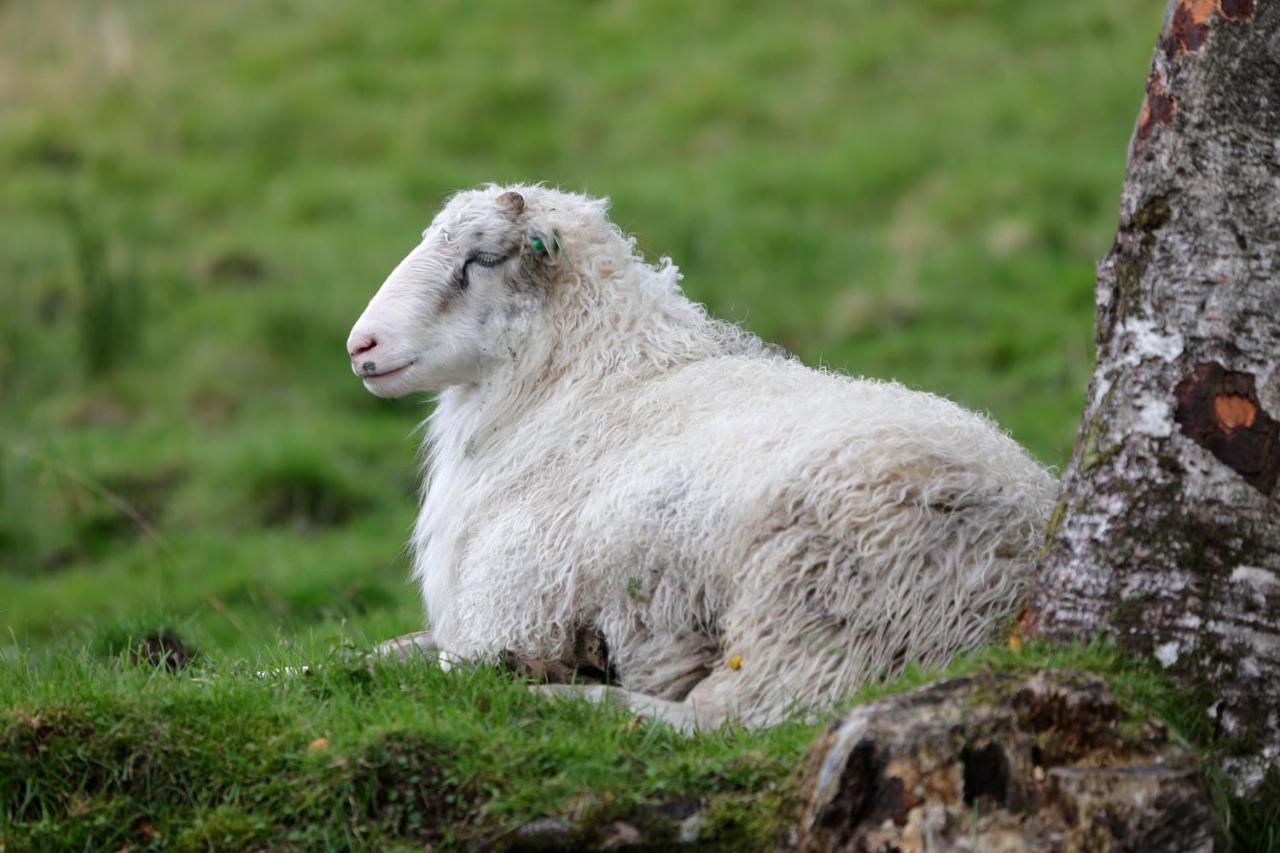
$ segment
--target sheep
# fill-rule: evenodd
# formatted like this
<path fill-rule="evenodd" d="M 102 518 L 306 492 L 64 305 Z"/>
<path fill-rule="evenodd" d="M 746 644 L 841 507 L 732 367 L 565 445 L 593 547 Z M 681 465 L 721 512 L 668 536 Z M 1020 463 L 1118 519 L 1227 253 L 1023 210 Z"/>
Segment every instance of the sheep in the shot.
<path fill-rule="evenodd" d="M 1057 487 L 1052 475 L 991 421 L 940 397 L 888 382 L 813 369 L 735 325 L 716 319 L 682 293 L 680 272 L 668 257 L 652 266 L 607 215 L 608 202 L 537 185 L 487 186 L 454 195 L 370 301 L 347 340 L 353 372 L 381 398 L 438 390 L 438 403 L 426 422 L 421 509 L 411 536 L 413 574 L 424 600 L 431 631 L 390 642 L 385 652 L 433 648 L 444 661 L 516 658 L 572 663 L 585 635 L 606 651 L 611 685 L 546 688 L 625 704 L 688 729 L 733 719 L 747 725 L 770 725 L 792 714 L 820 714 L 862 683 L 894 675 L 910 662 L 940 666 L 957 653 L 989 642 L 1007 624 L 1024 593 Z"/>

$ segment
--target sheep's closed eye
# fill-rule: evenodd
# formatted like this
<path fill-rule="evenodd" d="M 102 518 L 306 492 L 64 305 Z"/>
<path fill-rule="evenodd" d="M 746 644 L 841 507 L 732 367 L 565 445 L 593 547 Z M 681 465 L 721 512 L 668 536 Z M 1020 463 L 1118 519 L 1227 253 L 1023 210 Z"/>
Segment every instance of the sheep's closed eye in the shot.
<path fill-rule="evenodd" d="M 470 255 L 467 260 L 468 264 L 473 262 L 485 267 L 490 268 L 495 267 L 506 261 L 507 257 L 494 252 L 482 251 L 477 250 Z"/>
<path fill-rule="evenodd" d="M 474 263 L 487 268 L 496 267 L 508 260 L 508 257 L 495 252 L 480 250 L 475 250 L 466 258 L 457 274 L 456 285 L 461 291 L 469 286 L 468 275 L 468 267 Z"/>

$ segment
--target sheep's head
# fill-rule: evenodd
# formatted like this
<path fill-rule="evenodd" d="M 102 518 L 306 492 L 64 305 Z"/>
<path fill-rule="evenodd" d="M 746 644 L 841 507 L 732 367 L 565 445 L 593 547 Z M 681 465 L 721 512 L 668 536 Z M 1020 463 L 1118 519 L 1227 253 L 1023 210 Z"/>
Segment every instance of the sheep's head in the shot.
<path fill-rule="evenodd" d="M 538 310 L 562 254 L 559 235 L 547 219 L 548 209 L 537 201 L 552 191 L 529 187 L 521 191 L 493 187 L 457 194 L 438 214 L 415 249 L 390 274 L 354 326 L 347 343 L 353 370 L 371 392 L 384 398 L 480 381 L 497 361 L 513 357 L 531 315 Z"/>

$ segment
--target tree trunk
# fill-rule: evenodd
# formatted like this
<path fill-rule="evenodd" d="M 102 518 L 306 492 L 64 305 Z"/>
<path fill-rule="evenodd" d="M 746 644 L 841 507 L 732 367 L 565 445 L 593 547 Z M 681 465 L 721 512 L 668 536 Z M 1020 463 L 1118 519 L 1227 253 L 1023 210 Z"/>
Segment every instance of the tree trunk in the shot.
<path fill-rule="evenodd" d="M 1023 633 L 1061 639 L 1107 635 L 1129 650 L 1152 657 L 1189 687 L 1214 721 L 1228 767 L 1241 793 L 1256 791 L 1268 772 L 1280 782 L 1280 391 L 1280 0 L 1172 0 L 1152 64 L 1144 102 L 1130 146 L 1118 235 L 1097 273 L 1096 363 L 1077 440 L 1022 625 Z"/>

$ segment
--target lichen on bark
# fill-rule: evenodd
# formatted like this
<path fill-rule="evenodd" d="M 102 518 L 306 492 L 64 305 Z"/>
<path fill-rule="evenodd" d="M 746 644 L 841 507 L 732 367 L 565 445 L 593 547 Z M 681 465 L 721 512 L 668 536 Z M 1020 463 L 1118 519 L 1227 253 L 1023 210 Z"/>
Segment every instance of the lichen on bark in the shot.
<path fill-rule="evenodd" d="M 1245 0 L 1173 0 L 1157 45 L 1130 149 L 1116 240 L 1097 269 L 1097 361 L 1073 457 L 1063 479 L 1065 514 L 1051 532 L 1021 623 L 1024 634 L 1085 639 L 1101 633 L 1158 662 L 1204 700 L 1217 725 L 1227 762 L 1240 791 L 1256 790 L 1269 770 L 1280 781 L 1280 408 L 1280 18 L 1280 3 Z"/>

